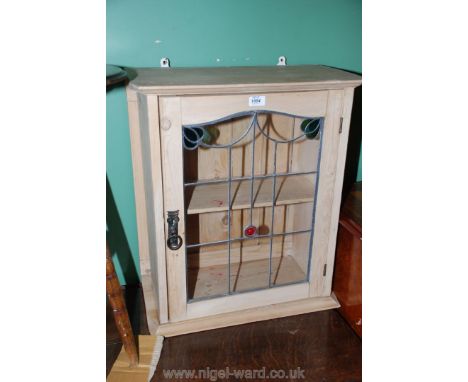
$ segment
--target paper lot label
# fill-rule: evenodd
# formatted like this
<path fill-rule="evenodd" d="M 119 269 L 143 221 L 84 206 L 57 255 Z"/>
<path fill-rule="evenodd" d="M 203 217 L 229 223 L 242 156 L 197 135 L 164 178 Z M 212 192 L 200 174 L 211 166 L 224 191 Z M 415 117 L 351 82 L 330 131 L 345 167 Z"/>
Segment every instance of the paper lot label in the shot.
<path fill-rule="evenodd" d="M 249 99 L 249 106 L 265 106 L 266 102 L 266 97 L 264 96 L 250 96 Z"/>

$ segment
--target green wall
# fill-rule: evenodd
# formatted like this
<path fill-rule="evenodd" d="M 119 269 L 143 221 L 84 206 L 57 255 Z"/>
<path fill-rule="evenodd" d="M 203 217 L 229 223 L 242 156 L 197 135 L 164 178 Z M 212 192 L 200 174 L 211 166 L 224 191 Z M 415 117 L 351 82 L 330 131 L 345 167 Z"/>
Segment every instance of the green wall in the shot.
<path fill-rule="evenodd" d="M 289 65 L 308 64 L 324 64 L 361 73 L 361 0 L 355 0 L 133 0 L 107 0 L 107 63 L 121 66 L 136 67 L 158 66 L 161 57 L 169 57 L 172 67 L 234 66 L 274 65 L 280 55 L 285 55 Z M 117 256 L 116 267 L 122 284 L 135 282 L 139 271 L 138 258 L 138 248 L 129 136 L 125 93 L 122 88 L 107 92 L 107 174 L 114 203 L 108 203 L 108 219 L 113 221 L 112 227 L 108 220 L 109 239 L 113 251 Z"/>
<path fill-rule="evenodd" d="M 362 181 L 362 146 L 361 149 L 359 160 L 359 163 L 357 177 L 356 181 Z"/>

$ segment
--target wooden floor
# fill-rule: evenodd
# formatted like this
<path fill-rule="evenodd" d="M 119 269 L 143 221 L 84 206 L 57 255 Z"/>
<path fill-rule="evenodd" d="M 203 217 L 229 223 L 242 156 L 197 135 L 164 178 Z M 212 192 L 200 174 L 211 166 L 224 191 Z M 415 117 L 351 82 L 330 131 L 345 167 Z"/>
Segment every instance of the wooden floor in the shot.
<path fill-rule="evenodd" d="M 158 367 L 152 381 L 155 382 L 176 380 L 164 376 L 163 370 L 215 369 L 245 370 L 266 368 L 266 373 L 270 370 L 296 370 L 299 366 L 304 372 L 304 381 L 331 382 L 337 381 L 350 382 L 361 380 L 361 340 L 350 328 L 336 310 L 331 310 L 272 320 L 174 337 L 166 338 Z M 144 308 L 140 289 L 135 291 L 128 293 L 126 297 L 136 299 L 127 306 L 133 312 L 132 317 L 141 334 L 149 334 L 144 317 Z M 111 316 L 108 320 L 107 341 L 107 370 L 109 371 L 120 349 L 118 338 Z M 232 381 L 243 380 L 230 377 Z M 253 382 L 261 379 L 248 379 Z"/>

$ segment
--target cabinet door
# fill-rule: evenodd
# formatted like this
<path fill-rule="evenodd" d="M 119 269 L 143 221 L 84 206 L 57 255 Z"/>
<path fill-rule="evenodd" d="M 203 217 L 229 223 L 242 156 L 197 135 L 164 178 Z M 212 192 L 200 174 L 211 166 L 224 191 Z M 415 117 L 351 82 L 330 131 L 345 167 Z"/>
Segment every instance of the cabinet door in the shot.
<path fill-rule="evenodd" d="M 330 138 L 341 117 L 342 91 L 317 91 L 311 92 L 253 95 L 166 97 L 160 98 L 161 135 L 165 215 L 178 210 L 178 234 L 183 239 L 180 248 L 166 249 L 169 319 L 174 321 L 306 298 L 312 295 L 319 295 L 316 278 L 325 276 L 313 268 L 323 266 L 328 248 L 314 244 L 314 232 L 318 230 L 319 241 L 327 240 L 330 232 L 330 204 L 319 209 L 324 219 L 317 222 L 316 213 L 319 195 L 327 204 L 326 195 L 319 194 L 319 183 L 324 182 L 327 190 L 335 183 L 336 158 L 324 144 L 324 136 L 331 142 L 331 151 L 336 149 Z M 322 169 L 321 158 L 324 154 L 326 158 L 324 175 L 320 175 Z"/>

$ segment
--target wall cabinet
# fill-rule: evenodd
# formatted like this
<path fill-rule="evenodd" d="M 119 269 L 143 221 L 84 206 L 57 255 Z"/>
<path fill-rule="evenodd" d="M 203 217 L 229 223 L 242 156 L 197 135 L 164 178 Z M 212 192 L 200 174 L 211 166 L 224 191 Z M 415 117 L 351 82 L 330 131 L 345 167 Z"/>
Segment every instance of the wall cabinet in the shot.
<path fill-rule="evenodd" d="M 354 88 L 362 82 L 359 76 L 324 66 L 205 68 L 168 68 L 138 69 L 127 88 L 138 229 L 141 274 L 150 332 L 168 336 L 331 308 L 339 306 L 331 291 L 337 227 L 350 118 Z"/>

